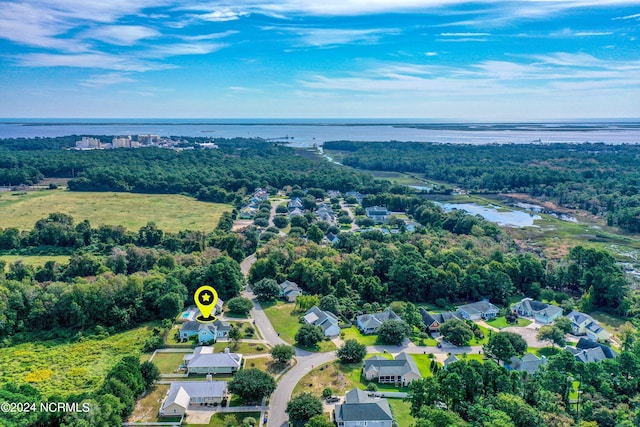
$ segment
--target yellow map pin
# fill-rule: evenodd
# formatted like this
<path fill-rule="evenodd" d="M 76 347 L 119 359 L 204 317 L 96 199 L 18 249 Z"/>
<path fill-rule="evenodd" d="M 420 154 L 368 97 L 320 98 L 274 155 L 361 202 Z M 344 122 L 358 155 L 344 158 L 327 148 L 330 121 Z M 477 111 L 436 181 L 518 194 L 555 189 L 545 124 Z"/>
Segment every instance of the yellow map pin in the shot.
<path fill-rule="evenodd" d="M 215 321 L 216 317 L 212 315 L 212 313 L 218 301 L 218 295 L 215 289 L 210 286 L 206 285 L 198 288 L 195 293 L 194 300 L 202 315 L 197 316 L 196 320 L 203 323 L 209 323 Z"/>

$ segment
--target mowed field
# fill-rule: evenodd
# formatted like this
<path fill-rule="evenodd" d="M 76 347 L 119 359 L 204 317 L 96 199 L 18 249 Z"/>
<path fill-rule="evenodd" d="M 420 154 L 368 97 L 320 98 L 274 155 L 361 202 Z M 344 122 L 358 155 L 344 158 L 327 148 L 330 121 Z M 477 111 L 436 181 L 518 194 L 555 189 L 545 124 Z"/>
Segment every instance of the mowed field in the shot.
<path fill-rule="evenodd" d="M 174 232 L 182 230 L 194 230 L 209 231 L 215 228 L 223 212 L 233 210 L 230 205 L 195 201 L 193 198 L 180 195 L 119 193 L 113 192 L 72 192 L 64 190 L 50 190 L 24 193 L 0 193 L 0 210 L 3 228 L 15 227 L 21 230 L 30 230 L 38 219 L 47 217 L 49 213 L 59 212 L 71 215 L 77 223 L 88 218 L 93 228 L 102 225 L 121 225 L 132 231 L 136 231 L 151 220 L 163 231 Z"/>

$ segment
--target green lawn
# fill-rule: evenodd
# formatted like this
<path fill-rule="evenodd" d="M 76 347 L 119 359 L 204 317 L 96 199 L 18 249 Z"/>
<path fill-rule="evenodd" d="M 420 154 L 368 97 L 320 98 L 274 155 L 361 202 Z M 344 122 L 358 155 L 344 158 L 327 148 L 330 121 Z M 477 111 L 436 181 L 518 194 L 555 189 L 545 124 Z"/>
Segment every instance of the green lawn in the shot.
<path fill-rule="evenodd" d="M 0 385 L 11 383 L 18 385 L 29 383 L 47 396 L 54 394 L 66 395 L 92 391 L 101 384 L 106 374 L 124 355 L 140 355 L 143 344 L 152 334 L 154 323 L 101 339 L 89 339 L 74 343 L 66 341 L 41 341 L 22 344 L 0 349 Z"/>
<path fill-rule="evenodd" d="M 309 348 L 298 345 L 295 341 L 295 335 L 302 325 L 299 321 L 300 313 L 294 312 L 295 304 L 278 301 L 275 303 L 261 303 L 264 311 L 275 329 L 283 340 L 291 345 L 295 345 L 306 350 L 322 352 L 332 351 L 336 349 L 335 345 L 330 341 L 321 341 L 318 345 Z"/>
<path fill-rule="evenodd" d="M 531 324 L 532 321 L 520 317 L 517 319 L 517 323 L 513 324 L 509 324 L 504 316 L 486 322 L 486 323 L 496 328 L 501 329 L 512 326 L 525 327 Z"/>
<path fill-rule="evenodd" d="M 487 343 L 488 343 L 490 331 L 485 327 L 481 325 L 478 325 L 479 329 L 483 332 L 484 336 L 484 338 L 479 340 L 475 338 L 471 340 L 472 341 L 468 344 L 472 346 L 483 345 Z"/>
<path fill-rule="evenodd" d="M 430 355 L 422 354 L 411 354 L 410 357 L 412 357 L 416 363 L 417 366 L 423 378 L 424 377 L 428 377 L 433 375 L 430 369 L 431 360 L 435 360 L 428 357 Z"/>
<path fill-rule="evenodd" d="M 178 367 L 183 364 L 184 356 L 189 353 L 156 353 L 152 361 L 158 368 L 162 374 L 169 374 L 184 373 L 183 371 L 177 372 Z"/>
<path fill-rule="evenodd" d="M 164 339 L 165 346 L 172 347 L 177 347 L 186 349 L 195 347 L 195 345 L 191 338 L 186 341 L 187 342 L 182 342 L 178 337 L 179 329 L 180 331 L 181 324 L 176 324 L 165 334 Z"/>
<path fill-rule="evenodd" d="M 226 347 L 231 348 L 233 352 L 244 354 L 260 354 L 267 353 L 271 350 L 264 344 L 239 342 L 237 347 L 233 348 L 231 342 L 216 342 L 213 347 L 215 352 L 223 352 Z"/>
<path fill-rule="evenodd" d="M 342 329 L 340 334 L 344 333 L 345 334 L 343 338 L 344 341 L 351 339 L 357 340 L 358 342 L 367 346 L 371 346 L 376 345 L 377 341 L 377 335 L 363 335 L 355 326 L 351 326 L 353 327 Z"/>
<path fill-rule="evenodd" d="M 411 402 L 406 402 L 401 399 L 387 399 L 392 411 L 395 420 L 399 426 L 411 426 L 415 424 L 416 420 L 410 413 L 411 409 Z"/>
<path fill-rule="evenodd" d="M 32 266 L 33 267 L 41 267 L 45 265 L 49 261 L 54 261 L 58 264 L 63 265 L 68 264 L 69 256 L 47 255 L 39 256 L 41 255 L 30 255 L 26 256 L 18 255 L 0 255 L 0 261 L 6 261 L 5 271 L 8 271 L 9 265 L 21 260 L 23 264 Z"/>
<path fill-rule="evenodd" d="M 219 427 L 224 425 L 224 421 L 227 416 L 231 416 L 235 417 L 237 423 L 240 424 L 245 418 L 250 417 L 255 418 L 258 422 L 260 418 L 260 412 L 234 412 L 232 413 L 215 413 L 211 418 L 209 424 L 186 424 L 186 427 L 201 427 L 205 426 L 214 427 Z"/>
<path fill-rule="evenodd" d="M 530 348 L 527 350 L 531 353 L 540 357 L 544 356 L 547 357 L 554 355 L 560 352 L 560 349 L 557 347 L 544 347 L 542 348 Z"/>
<path fill-rule="evenodd" d="M 298 320 L 299 314 L 301 313 L 293 313 L 296 305 L 293 303 L 284 303 L 280 301 L 274 303 L 261 303 L 265 313 L 276 331 L 280 334 L 280 338 L 292 345 L 296 343 L 294 337 L 301 325 Z"/>
<path fill-rule="evenodd" d="M 0 208 L 3 213 L 3 228 L 15 227 L 21 230 L 30 230 L 38 219 L 47 217 L 49 213 L 59 212 L 71 215 L 77 224 L 87 218 L 93 227 L 103 224 L 112 225 L 121 225 L 134 232 L 150 221 L 155 222 L 159 228 L 166 232 L 176 232 L 182 230 L 213 230 L 218 223 L 222 212 L 233 210 L 230 205 L 201 202 L 187 196 L 104 192 L 74 192 L 62 190 L 28 192 L 18 196 L 8 193 L 0 193 Z"/>

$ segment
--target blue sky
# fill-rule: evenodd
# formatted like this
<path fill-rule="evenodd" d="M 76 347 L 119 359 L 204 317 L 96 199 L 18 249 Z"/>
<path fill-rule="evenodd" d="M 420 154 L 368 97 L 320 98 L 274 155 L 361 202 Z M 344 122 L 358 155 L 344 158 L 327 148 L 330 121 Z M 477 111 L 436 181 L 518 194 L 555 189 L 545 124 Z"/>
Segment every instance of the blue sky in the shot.
<path fill-rule="evenodd" d="M 0 10 L 0 117 L 314 118 L 442 118 L 498 121 L 587 118 L 640 118 L 640 1 L 578 0 L 481 1 L 433 0 L 253 0 L 217 1 L 173 0 L 2 0 Z"/>

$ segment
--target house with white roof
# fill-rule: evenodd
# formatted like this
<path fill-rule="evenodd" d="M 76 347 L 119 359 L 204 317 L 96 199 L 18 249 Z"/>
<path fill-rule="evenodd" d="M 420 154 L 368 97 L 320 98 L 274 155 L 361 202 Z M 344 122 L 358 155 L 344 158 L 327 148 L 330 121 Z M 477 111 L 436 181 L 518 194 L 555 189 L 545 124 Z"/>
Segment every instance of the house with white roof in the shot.
<path fill-rule="evenodd" d="M 306 312 L 303 318 L 306 323 L 322 327 L 324 336 L 329 337 L 336 336 L 340 334 L 339 322 L 336 316 L 330 312 L 321 310 L 316 306 L 314 306 Z"/>
<path fill-rule="evenodd" d="M 393 415 L 387 400 L 382 398 L 370 397 L 367 392 L 359 389 L 354 389 L 346 393 L 345 402 L 335 406 L 334 417 L 336 423 L 338 427 L 392 427 L 393 421 Z"/>
<path fill-rule="evenodd" d="M 168 391 L 160 407 L 160 416 L 184 416 L 189 406 L 198 405 L 209 405 L 220 404 L 227 395 L 227 381 L 212 381 L 210 375 L 206 381 L 188 381 L 172 382 Z"/>
<path fill-rule="evenodd" d="M 214 353 L 213 347 L 209 346 L 201 346 L 195 348 L 193 353 L 185 355 L 183 360 L 188 374 L 232 374 L 239 370 L 242 364 L 243 355 L 238 353 L 231 353 L 227 347 L 223 353 Z"/>

